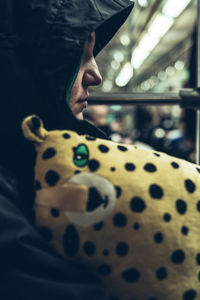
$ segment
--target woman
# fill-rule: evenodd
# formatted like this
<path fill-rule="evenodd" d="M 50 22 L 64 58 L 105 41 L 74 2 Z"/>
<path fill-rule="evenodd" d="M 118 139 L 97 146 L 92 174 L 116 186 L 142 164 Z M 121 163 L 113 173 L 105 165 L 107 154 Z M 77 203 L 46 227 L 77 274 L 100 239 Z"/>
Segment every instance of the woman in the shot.
<path fill-rule="evenodd" d="M 32 182 L 33 177 L 34 155 L 33 149 L 22 138 L 20 126 L 24 117 L 30 114 L 37 114 L 43 119 L 47 129 L 73 129 L 81 134 L 85 133 L 95 136 L 105 138 L 104 134 L 82 119 L 82 111 L 87 103 L 88 86 L 101 83 L 101 77 L 95 62 L 94 58 L 109 41 L 128 16 L 133 6 L 132 2 L 128 0 L 50 0 L 0 0 L 0 97 L 1 101 L 0 120 L 0 135 L 1 139 L 0 156 L 0 246 L 1 274 L 0 294 L 2 300 L 19 299 L 17 300 L 64 299 L 109 299 L 98 280 L 89 273 L 85 266 L 65 261 L 50 250 L 45 241 L 30 224 L 32 220 L 32 205 L 34 197 Z"/>

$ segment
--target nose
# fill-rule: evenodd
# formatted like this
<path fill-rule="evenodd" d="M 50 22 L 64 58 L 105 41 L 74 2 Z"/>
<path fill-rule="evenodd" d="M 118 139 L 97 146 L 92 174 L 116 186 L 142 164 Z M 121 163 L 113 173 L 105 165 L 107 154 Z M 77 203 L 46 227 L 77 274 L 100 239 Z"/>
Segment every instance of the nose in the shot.
<path fill-rule="evenodd" d="M 101 75 L 98 67 L 96 62 L 94 58 L 93 58 L 88 65 L 84 73 L 82 82 L 84 86 L 96 86 L 100 84 L 101 84 L 102 80 L 102 76 Z"/>

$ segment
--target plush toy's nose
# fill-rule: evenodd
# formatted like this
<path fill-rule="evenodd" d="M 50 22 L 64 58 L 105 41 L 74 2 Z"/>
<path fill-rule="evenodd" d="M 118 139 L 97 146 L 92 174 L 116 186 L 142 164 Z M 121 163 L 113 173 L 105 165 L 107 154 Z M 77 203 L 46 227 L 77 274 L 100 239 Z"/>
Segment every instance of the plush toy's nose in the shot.
<path fill-rule="evenodd" d="M 95 187 L 91 187 L 89 190 L 88 200 L 87 204 L 86 211 L 91 212 L 95 210 L 99 207 L 102 206 L 106 209 L 109 203 L 109 197 L 107 195 L 104 197 L 103 198 Z"/>

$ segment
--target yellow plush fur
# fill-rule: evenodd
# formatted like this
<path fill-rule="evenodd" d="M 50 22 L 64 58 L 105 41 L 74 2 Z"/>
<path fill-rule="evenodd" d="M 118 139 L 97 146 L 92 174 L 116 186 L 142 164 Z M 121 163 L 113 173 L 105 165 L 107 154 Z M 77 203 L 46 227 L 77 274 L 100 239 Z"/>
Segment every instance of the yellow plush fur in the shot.
<path fill-rule="evenodd" d="M 124 300 L 189 300 L 200 299 L 200 168 L 196 165 L 158 152 L 140 149 L 134 146 L 129 146 L 87 136 L 81 136 L 71 131 L 55 131 L 47 132 L 38 140 L 38 129 L 33 130 L 34 125 L 30 126 L 30 118 L 22 123 L 27 137 L 36 145 L 37 157 L 35 169 L 35 182 L 37 193 L 35 205 L 36 225 L 40 231 L 49 242 L 51 246 L 67 259 L 84 262 L 92 269 L 95 275 L 100 277 L 113 299 Z"/>

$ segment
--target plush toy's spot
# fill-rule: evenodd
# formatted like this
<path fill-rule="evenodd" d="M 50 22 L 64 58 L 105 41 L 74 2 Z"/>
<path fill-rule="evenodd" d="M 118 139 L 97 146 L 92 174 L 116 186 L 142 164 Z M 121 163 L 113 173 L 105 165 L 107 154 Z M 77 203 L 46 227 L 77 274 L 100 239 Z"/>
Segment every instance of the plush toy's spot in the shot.
<path fill-rule="evenodd" d="M 190 193 L 194 193 L 194 192 L 196 188 L 196 187 L 192 180 L 188 179 L 186 181 L 185 179 L 185 184 L 186 190 Z"/>
<path fill-rule="evenodd" d="M 93 159 L 91 161 L 90 159 L 88 166 L 91 172 L 97 171 L 99 169 L 100 165 L 100 164 L 97 160 Z"/>
<path fill-rule="evenodd" d="M 163 234 L 161 232 L 157 232 L 154 236 L 154 239 L 155 243 L 162 243 L 164 238 Z"/>
<path fill-rule="evenodd" d="M 136 167 L 135 166 L 133 163 L 126 163 L 125 165 L 125 169 L 128 171 L 134 171 Z"/>
<path fill-rule="evenodd" d="M 178 169 L 179 168 L 179 164 L 175 162 L 172 162 L 171 164 L 174 169 Z"/>
<path fill-rule="evenodd" d="M 181 231 L 182 234 L 184 235 L 188 235 L 189 231 L 189 228 L 186 226 L 182 226 Z"/>
<path fill-rule="evenodd" d="M 194 290 L 190 290 L 186 291 L 183 295 L 183 300 L 195 300 L 195 299 L 197 295 L 196 291 Z"/>
<path fill-rule="evenodd" d="M 178 213 L 182 215 L 186 213 L 187 209 L 187 205 L 185 201 L 181 199 L 178 199 L 176 202 L 176 209 Z"/>
<path fill-rule="evenodd" d="M 168 275 L 167 272 L 166 268 L 164 267 L 160 267 L 156 272 L 156 276 L 158 280 L 162 280 L 166 279 Z"/>
<path fill-rule="evenodd" d="M 169 213 L 165 213 L 163 217 L 164 221 L 166 222 L 170 222 L 171 220 L 171 215 Z"/>
<path fill-rule="evenodd" d="M 163 196 L 163 190 L 160 186 L 156 184 L 152 184 L 149 189 L 150 196 L 155 199 L 161 199 Z"/>
<path fill-rule="evenodd" d="M 110 275 L 111 271 L 111 266 L 107 264 L 102 264 L 98 269 L 99 274 L 103 276 L 105 276 Z"/>
<path fill-rule="evenodd" d="M 99 145 L 98 147 L 99 149 L 102 153 L 106 153 L 109 152 L 109 148 L 107 146 L 103 145 Z"/>
<path fill-rule="evenodd" d="M 60 177 L 55 171 L 51 170 L 50 170 L 46 173 L 45 178 L 45 179 L 49 186 L 55 186 L 58 181 L 59 181 Z"/>
<path fill-rule="evenodd" d="M 172 255 L 171 256 L 171 261 L 175 264 L 180 264 L 184 262 L 185 258 L 185 254 L 183 250 L 179 249 L 179 250 L 174 251 Z"/>
<path fill-rule="evenodd" d="M 132 211 L 137 213 L 141 213 L 146 209 L 146 205 L 143 199 L 142 199 L 138 197 L 135 197 L 131 200 L 130 205 Z"/>
<path fill-rule="evenodd" d="M 127 219 L 125 215 L 122 213 L 117 213 L 113 218 L 113 220 L 114 226 L 119 227 L 125 227 L 127 223 Z"/>
<path fill-rule="evenodd" d="M 151 172 L 152 173 L 156 171 L 157 169 L 155 165 L 151 163 L 147 163 L 144 167 L 144 170 L 148 171 L 146 172 Z"/>
<path fill-rule="evenodd" d="M 91 212 L 95 210 L 99 207 L 103 205 L 103 206 L 105 209 L 108 205 L 108 198 L 103 199 L 98 191 L 95 187 L 91 187 L 89 190 L 89 199 L 87 205 L 86 211 Z"/>
<path fill-rule="evenodd" d="M 116 247 L 115 251 L 118 256 L 126 256 L 129 250 L 129 245 L 125 242 L 119 242 Z"/>
<path fill-rule="evenodd" d="M 56 152 L 57 151 L 53 148 L 49 148 L 43 153 L 42 158 L 42 159 L 46 160 L 51 158 L 55 156 Z"/>
<path fill-rule="evenodd" d="M 104 249 L 103 251 L 103 255 L 106 256 L 110 255 L 109 254 L 109 250 L 108 249 Z"/>
<path fill-rule="evenodd" d="M 65 232 L 63 238 L 63 247 L 66 255 L 71 257 L 76 256 L 79 250 L 80 245 L 80 241 L 79 234 L 75 226 L 70 224 L 70 226 L 69 224 L 65 230 Z"/>
<path fill-rule="evenodd" d="M 119 198 L 121 196 L 122 192 L 122 191 L 121 187 L 117 186 L 115 186 L 116 194 L 117 198 Z"/>
<path fill-rule="evenodd" d="M 197 211 L 200 212 L 200 201 L 198 201 L 197 206 Z"/>
<path fill-rule="evenodd" d="M 84 138 L 88 141 L 95 141 L 96 139 L 96 138 L 91 136 L 87 136 Z"/>
<path fill-rule="evenodd" d="M 158 157 L 162 156 L 158 153 L 154 152 L 153 154 Z"/>
<path fill-rule="evenodd" d="M 53 238 L 53 234 L 52 230 L 47 227 L 43 226 L 44 227 L 40 227 L 39 230 L 40 233 L 47 242 L 51 241 Z"/>
<path fill-rule="evenodd" d="M 84 251 L 87 256 L 92 256 L 94 255 L 96 251 L 96 247 L 94 243 L 90 241 L 88 241 L 84 243 L 83 248 Z"/>
<path fill-rule="evenodd" d="M 200 265 L 200 253 L 198 253 L 196 257 L 197 266 L 198 265 Z"/>
<path fill-rule="evenodd" d="M 111 167 L 110 169 L 112 172 L 116 171 L 116 168 L 115 167 Z"/>
<path fill-rule="evenodd" d="M 122 278 L 125 282 L 129 283 L 133 283 L 138 282 L 140 278 L 140 274 L 138 270 L 134 268 L 132 268 L 125 270 L 122 274 Z"/>
<path fill-rule="evenodd" d="M 140 228 L 140 224 L 136 222 L 136 223 L 133 224 L 133 229 L 135 230 L 139 230 Z"/>
<path fill-rule="evenodd" d="M 76 174 L 80 174 L 82 172 L 79 170 L 75 170 L 74 172 L 75 176 Z"/>
<path fill-rule="evenodd" d="M 98 222 L 100 223 L 95 224 L 93 227 L 95 231 L 99 231 L 103 228 L 104 224 L 103 222 Z"/>
<path fill-rule="evenodd" d="M 56 208 L 52 208 L 51 211 L 51 215 L 56 218 L 59 217 L 60 213 L 58 209 Z"/>
<path fill-rule="evenodd" d="M 66 133 L 65 133 L 62 135 L 64 139 L 69 139 L 71 137 L 70 134 Z"/>
<path fill-rule="evenodd" d="M 128 150 L 127 147 L 119 145 L 117 147 L 120 151 L 125 152 Z"/>
<path fill-rule="evenodd" d="M 34 185 L 36 191 L 41 189 L 42 187 L 41 188 L 41 183 L 37 180 L 35 180 Z"/>
<path fill-rule="evenodd" d="M 200 168 L 196 168 L 196 169 L 198 172 L 199 174 L 200 172 Z"/>

